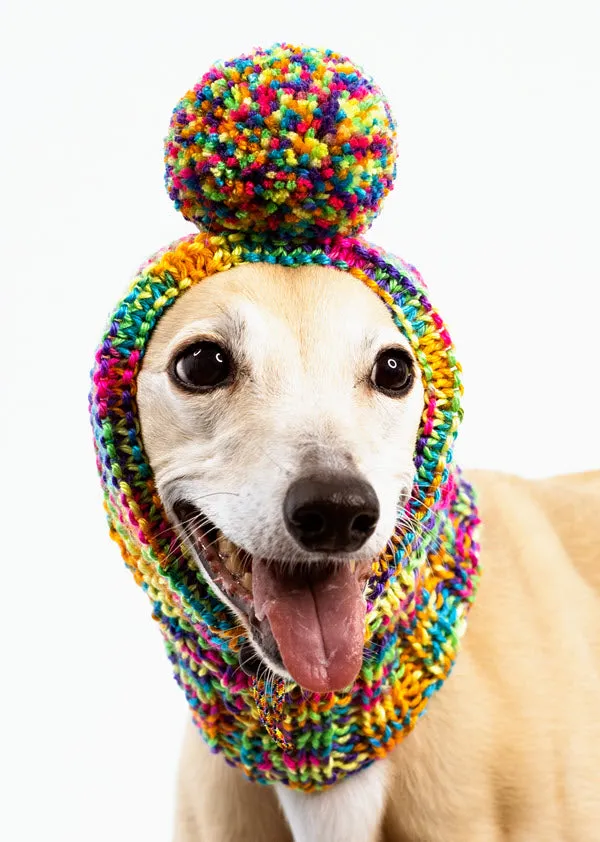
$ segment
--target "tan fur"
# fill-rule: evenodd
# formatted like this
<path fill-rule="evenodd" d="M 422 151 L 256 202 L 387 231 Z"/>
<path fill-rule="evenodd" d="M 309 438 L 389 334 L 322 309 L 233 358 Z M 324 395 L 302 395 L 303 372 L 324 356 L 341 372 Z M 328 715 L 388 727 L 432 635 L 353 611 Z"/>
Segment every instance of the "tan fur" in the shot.
<path fill-rule="evenodd" d="M 532 481 L 486 471 L 469 474 L 478 492 L 484 526 L 481 534 L 483 577 L 456 668 L 412 734 L 392 754 L 386 768 L 386 800 L 380 828 L 367 842 L 595 842 L 600 841 L 600 472 Z M 190 724 L 180 765 L 175 842 L 293 842 L 274 789 L 254 786 L 210 752 Z M 318 377 L 312 352 L 309 312 L 324 306 L 322 296 L 332 296 L 338 310 L 384 330 L 381 302 L 353 279 L 333 277 L 329 269 L 312 270 L 313 291 L 307 283 L 292 299 L 274 285 L 282 275 L 264 267 L 245 268 L 227 287 L 207 279 L 204 293 L 189 291 L 162 319 L 151 341 L 143 372 L 158 377 L 165 367 L 173 337 L 196 317 L 201 296 L 203 314 L 223 306 L 224 299 L 258 272 L 265 285 L 259 306 L 270 307 L 274 331 L 282 319 L 298 337 L 310 376 Z M 149 381 L 140 380 L 140 410 L 145 443 L 154 469 L 166 469 L 177 438 L 191 433 L 175 423 Z M 322 352 L 336 355 L 339 339 L 333 324 Z M 330 842 L 348 842 L 332 836 Z"/>

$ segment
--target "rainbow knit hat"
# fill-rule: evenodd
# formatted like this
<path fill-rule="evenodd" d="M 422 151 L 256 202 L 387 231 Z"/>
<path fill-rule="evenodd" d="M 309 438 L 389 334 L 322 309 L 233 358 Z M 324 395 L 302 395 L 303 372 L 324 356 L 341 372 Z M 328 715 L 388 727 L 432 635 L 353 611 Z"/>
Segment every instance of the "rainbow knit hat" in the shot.
<path fill-rule="evenodd" d="M 213 66 L 175 108 L 165 146 L 166 185 L 177 208 L 201 229 L 158 252 L 143 265 L 126 295 L 113 312 L 96 357 L 90 403 L 98 465 L 110 530 L 137 582 L 147 592 L 177 680 L 184 691 L 197 726 L 211 748 L 260 784 L 278 782 L 304 790 L 322 789 L 382 757 L 410 731 L 451 670 L 478 579 L 477 511 L 471 488 L 452 463 L 452 449 L 462 414 L 460 371 L 445 324 L 430 303 L 421 275 L 411 266 L 360 239 L 392 187 L 395 173 L 395 127 L 386 100 L 370 78 L 337 53 L 282 44 Z M 155 323 L 180 295 L 204 278 L 245 262 L 332 266 L 359 279 L 385 302 L 397 327 L 408 338 L 419 366 L 426 397 L 414 456 L 415 480 L 411 499 L 386 552 L 374 562 L 368 585 L 363 666 L 353 686 L 341 693 L 311 694 L 290 683 L 271 688 L 239 669 L 239 624 L 209 586 L 165 514 L 144 448 L 136 404 L 136 382 Z"/>

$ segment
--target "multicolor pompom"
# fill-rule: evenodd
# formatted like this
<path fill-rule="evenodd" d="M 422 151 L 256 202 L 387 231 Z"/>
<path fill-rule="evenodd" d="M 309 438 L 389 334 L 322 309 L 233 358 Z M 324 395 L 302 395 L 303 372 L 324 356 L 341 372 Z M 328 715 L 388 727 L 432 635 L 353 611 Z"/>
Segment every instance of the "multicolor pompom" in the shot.
<path fill-rule="evenodd" d="M 393 184 L 396 157 L 394 121 L 380 89 L 349 60 L 333 52 L 282 44 L 215 65 L 175 107 L 165 145 L 166 181 L 169 194 L 185 217 L 210 232 L 246 232 L 288 240 L 326 239 L 336 234 L 355 235 L 368 228 Z"/>

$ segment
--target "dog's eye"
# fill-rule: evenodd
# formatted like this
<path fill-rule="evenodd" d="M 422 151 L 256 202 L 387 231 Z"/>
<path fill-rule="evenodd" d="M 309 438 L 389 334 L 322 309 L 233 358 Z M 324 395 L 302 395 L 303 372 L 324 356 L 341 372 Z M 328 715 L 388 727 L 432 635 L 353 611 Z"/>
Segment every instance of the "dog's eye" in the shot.
<path fill-rule="evenodd" d="M 209 341 L 200 341 L 188 347 L 176 357 L 171 368 L 171 373 L 177 384 L 193 391 L 207 391 L 230 381 L 232 366 L 229 354 L 217 343 Z"/>
<path fill-rule="evenodd" d="M 374 385 L 380 390 L 393 396 L 400 396 L 406 394 L 410 389 L 414 380 L 414 369 L 412 359 L 407 352 L 399 348 L 392 348 L 381 352 L 372 370 L 371 379 Z"/>

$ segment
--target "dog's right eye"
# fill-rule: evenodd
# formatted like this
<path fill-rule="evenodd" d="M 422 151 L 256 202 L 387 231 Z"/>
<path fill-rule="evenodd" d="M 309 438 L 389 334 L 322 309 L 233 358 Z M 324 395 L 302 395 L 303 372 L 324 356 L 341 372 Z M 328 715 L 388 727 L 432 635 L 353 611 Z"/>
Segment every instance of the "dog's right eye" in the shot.
<path fill-rule="evenodd" d="M 231 381 L 233 366 L 228 352 L 215 342 L 207 341 L 201 341 L 189 346 L 177 355 L 170 369 L 170 374 L 177 384 L 191 391 L 199 392 L 208 391 L 220 386 L 225 385 Z"/>

